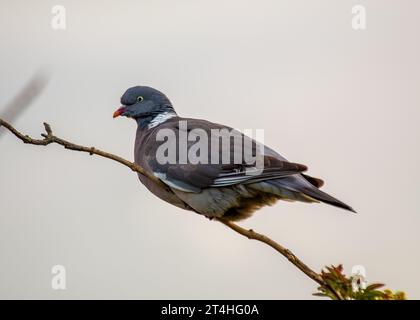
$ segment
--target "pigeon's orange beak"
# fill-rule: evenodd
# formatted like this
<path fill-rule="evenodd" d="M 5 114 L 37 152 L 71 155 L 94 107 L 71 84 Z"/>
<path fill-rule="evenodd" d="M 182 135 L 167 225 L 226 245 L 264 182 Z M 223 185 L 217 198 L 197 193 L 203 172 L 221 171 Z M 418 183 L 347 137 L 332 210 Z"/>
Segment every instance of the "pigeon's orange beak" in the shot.
<path fill-rule="evenodd" d="M 113 115 L 113 118 L 115 118 L 121 115 L 125 110 L 125 108 L 123 107 L 121 107 L 115 111 Z"/>

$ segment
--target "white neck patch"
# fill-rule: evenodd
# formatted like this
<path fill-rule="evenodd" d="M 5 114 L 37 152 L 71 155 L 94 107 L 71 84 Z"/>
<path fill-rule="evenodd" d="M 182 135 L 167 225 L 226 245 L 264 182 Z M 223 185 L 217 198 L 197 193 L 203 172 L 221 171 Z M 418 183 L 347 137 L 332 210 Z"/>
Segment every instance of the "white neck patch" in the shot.
<path fill-rule="evenodd" d="M 158 116 L 154 117 L 148 125 L 148 129 L 154 128 L 155 127 L 165 122 L 169 119 L 177 116 L 177 114 L 176 113 L 172 111 L 168 111 L 157 115 Z"/>

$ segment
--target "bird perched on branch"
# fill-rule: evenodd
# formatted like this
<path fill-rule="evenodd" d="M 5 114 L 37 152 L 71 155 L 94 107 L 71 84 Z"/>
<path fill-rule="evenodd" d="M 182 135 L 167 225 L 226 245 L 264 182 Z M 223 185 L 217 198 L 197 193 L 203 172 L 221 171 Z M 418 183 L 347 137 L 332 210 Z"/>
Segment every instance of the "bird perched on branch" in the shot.
<path fill-rule="evenodd" d="M 229 127 L 204 120 L 178 117 L 171 102 L 163 93 L 150 87 L 137 86 L 128 89 L 121 98 L 121 107 L 114 113 L 114 117 L 123 116 L 134 119 L 138 125 L 134 149 L 135 155 L 135 162 L 166 185 L 166 188 L 144 175 L 139 174 L 139 179 L 151 192 L 161 199 L 183 209 L 190 210 L 210 218 L 224 218 L 234 221 L 249 217 L 256 210 L 266 205 L 273 205 L 277 200 L 311 202 L 322 202 L 354 212 L 351 207 L 319 189 L 323 184 L 323 180 L 303 174 L 308 169 L 303 165 L 290 162 L 269 147 L 265 146 Z M 226 136 L 219 132 L 228 133 L 228 145 L 219 142 Z M 260 157 L 260 166 L 256 165 Z"/>

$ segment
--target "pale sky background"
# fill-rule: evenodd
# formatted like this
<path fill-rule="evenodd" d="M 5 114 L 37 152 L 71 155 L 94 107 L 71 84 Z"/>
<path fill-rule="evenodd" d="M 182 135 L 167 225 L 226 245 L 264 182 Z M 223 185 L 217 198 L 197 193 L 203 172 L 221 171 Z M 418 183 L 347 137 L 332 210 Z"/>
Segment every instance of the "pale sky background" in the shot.
<path fill-rule="evenodd" d="M 289 248 L 316 271 L 325 265 L 343 263 L 348 274 L 353 265 L 364 265 L 369 281 L 385 282 L 389 288 L 405 290 L 410 298 L 420 298 L 420 233 L 419 190 L 420 45 L 417 37 L 420 26 L 420 2 L 411 0 L 339 1 L 196 1 L 8 1 L 0 0 L 0 112 L 37 69 L 44 68 L 51 71 L 51 80 L 45 91 L 15 123 L 17 128 L 35 136 L 42 132 L 42 121 L 50 122 L 57 135 L 75 142 L 100 148 L 133 160 L 135 122 L 125 119 L 111 119 L 125 88 L 136 85 L 150 85 L 166 93 L 180 115 L 207 119 L 239 128 L 264 128 L 265 142 L 292 161 L 309 165 L 309 173 L 326 181 L 323 189 L 354 207 L 357 215 L 323 204 L 282 203 L 263 209 L 241 224 L 266 234 Z M 220 224 L 162 202 L 145 189 L 130 170 L 111 161 L 65 150 L 55 145 L 47 148 L 25 145 L 6 132 L 0 139 L 0 298 L 51 299 L 73 298 L 184 299 L 224 298 L 257 299 L 311 298 L 317 285 L 270 248 L 242 237 Z M 351 27 L 351 7 L 361 3 L 367 8 L 367 30 L 355 32 Z M 67 31 L 54 31 L 51 27 L 51 8 L 58 3 L 67 9 Z M 51 288 L 51 267 L 57 264 L 65 266 L 67 273 L 67 291 L 56 291 Z"/>

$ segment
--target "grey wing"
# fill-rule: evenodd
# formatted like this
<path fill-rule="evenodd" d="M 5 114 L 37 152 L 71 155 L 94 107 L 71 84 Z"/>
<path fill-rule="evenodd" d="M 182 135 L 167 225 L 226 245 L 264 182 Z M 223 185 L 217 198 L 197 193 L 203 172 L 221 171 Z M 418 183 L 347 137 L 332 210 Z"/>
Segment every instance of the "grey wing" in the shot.
<path fill-rule="evenodd" d="M 200 193 L 202 189 L 213 187 L 224 187 L 239 184 L 248 184 L 268 180 L 272 180 L 297 174 L 308 169 L 303 165 L 289 162 L 278 157 L 271 153 L 267 155 L 263 154 L 263 166 L 256 168 L 254 163 L 246 161 L 245 154 L 255 154 L 258 145 L 255 141 L 239 132 L 235 131 L 232 135 L 241 137 L 243 142 L 240 148 L 236 148 L 232 142 L 227 149 L 220 143 L 217 148 L 212 148 L 215 139 L 220 139 L 211 133 L 211 129 L 227 128 L 206 121 L 193 119 L 189 122 L 187 130 L 189 134 L 193 129 L 202 129 L 197 134 L 200 140 L 207 139 L 207 147 L 208 154 L 205 158 L 206 161 L 197 164 L 185 163 L 158 163 L 156 155 L 156 148 L 150 149 L 146 157 L 149 167 L 153 170 L 154 174 L 166 184 L 172 188 L 186 192 Z M 179 146 L 179 127 L 171 128 L 177 130 L 176 140 L 172 142 Z M 197 140 L 187 142 L 187 150 L 190 151 L 192 146 L 197 143 Z M 219 161 L 214 163 L 211 152 L 217 152 Z M 245 144 L 245 138 L 252 142 Z M 243 157 L 238 157 L 239 152 Z"/>

